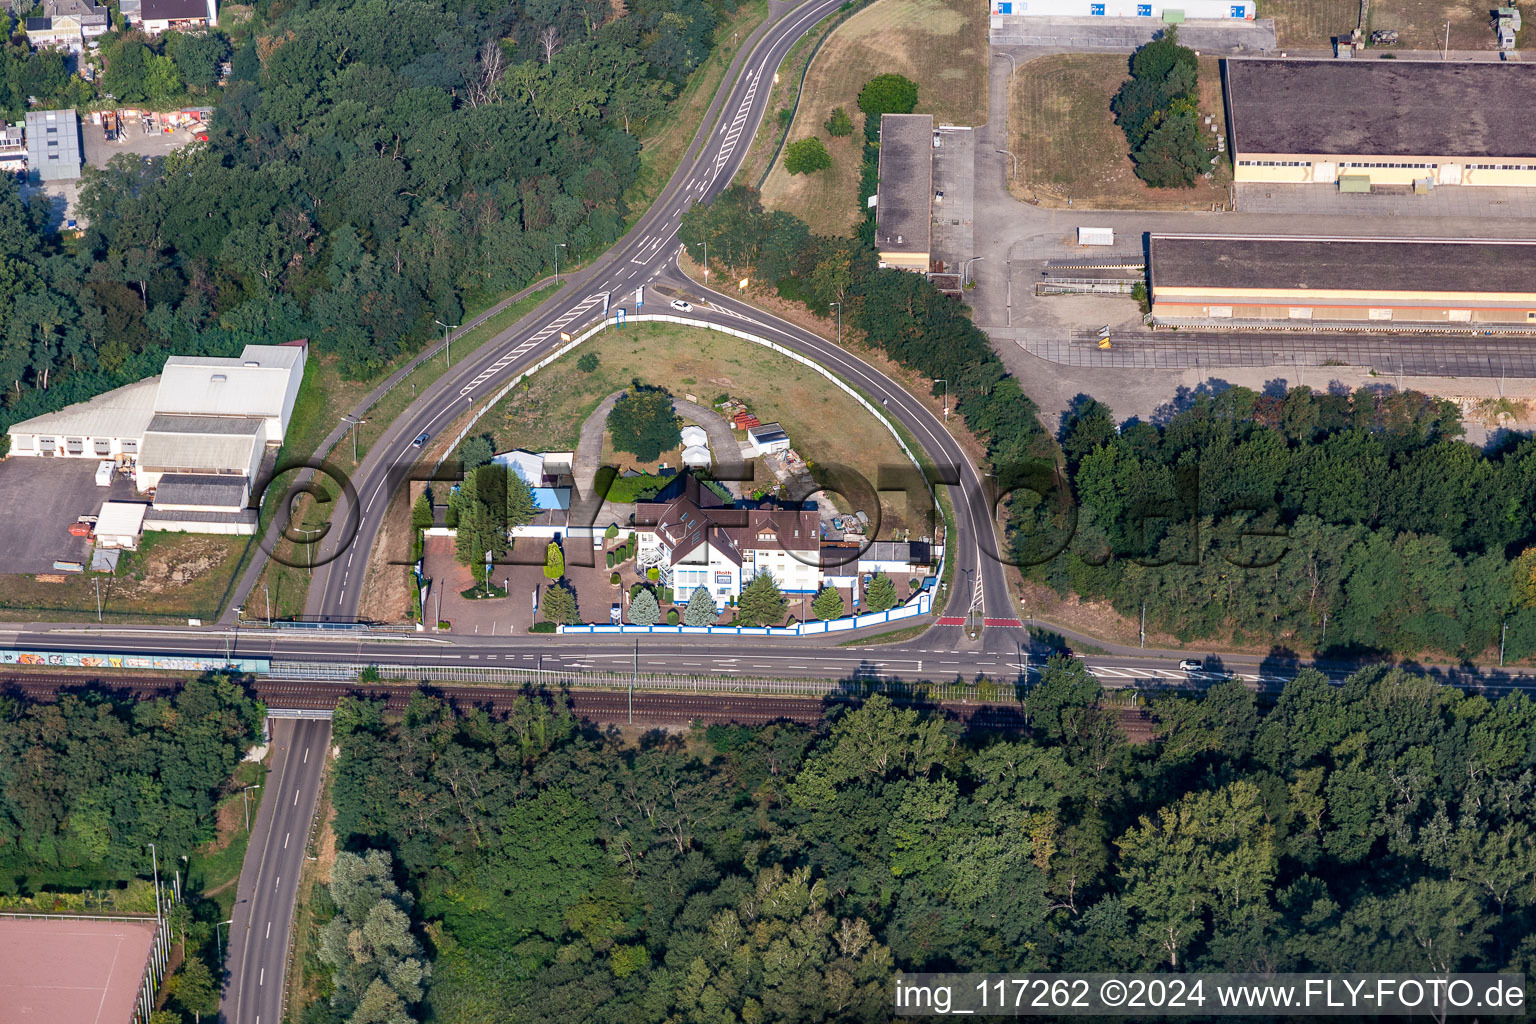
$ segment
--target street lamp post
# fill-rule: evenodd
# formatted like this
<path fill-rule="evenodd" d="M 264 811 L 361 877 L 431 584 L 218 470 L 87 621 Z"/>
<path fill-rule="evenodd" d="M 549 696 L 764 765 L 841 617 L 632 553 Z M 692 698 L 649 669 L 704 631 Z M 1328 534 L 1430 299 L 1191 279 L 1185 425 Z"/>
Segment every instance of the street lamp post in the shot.
<path fill-rule="evenodd" d="M 360 426 L 368 422 L 368 420 L 359 418 L 354 420 L 353 427 L 351 431 L 352 437 L 352 447 L 354 466 L 358 463 L 357 447 L 357 434 Z"/>
<path fill-rule="evenodd" d="M 1010 83 L 1012 83 L 1016 70 L 1016 60 L 1012 54 L 994 50 L 993 57 L 1003 57 L 1009 60 L 1011 65 L 1010 78 Z"/>
<path fill-rule="evenodd" d="M 221 968 L 223 964 L 222 951 L 222 944 L 218 929 L 226 925 L 231 926 L 233 922 L 231 918 L 230 920 L 216 923 L 216 946 L 218 962 Z"/>
<path fill-rule="evenodd" d="M 975 262 L 986 259 L 984 256 L 974 256 L 963 261 L 962 266 L 962 290 L 965 286 L 970 266 Z"/>
<path fill-rule="evenodd" d="M 567 247 L 567 243 L 556 243 L 554 254 L 555 262 L 555 285 L 558 289 L 559 283 L 559 249 Z"/>
<path fill-rule="evenodd" d="M 939 378 L 934 380 L 934 383 L 944 385 L 943 392 L 943 414 L 945 422 L 947 423 L 948 411 L 947 391 L 948 379 Z"/>
<path fill-rule="evenodd" d="M 261 788 L 261 784 L 254 784 L 243 788 L 242 793 L 246 826 L 248 834 L 250 830 L 250 824 L 248 804 L 248 793 L 250 789 L 257 788 Z"/>
<path fill-rule="evenodd" d="M 1501 631 L 1500 654 L 1500 667 L 1502 668 L 1505 663 L 1505 641 L 1507 637 L 1507 618 L 1502 625 Z"/>
<path fill-rule="evenodd" d="M 1012 161 L 1012 170 L 1010 180 L 1016 180 L 1017 174 L 1017 157 L 1010 150 L 1004 149 L 999 149 L 995 151 L 1001 155 L 1006 155 L 1010 157 Z"/>
<path fill-rule="evenodd" d="M 267 584 L 263 582 L 263 586 L 266 609 L 266 623 L 268 628 L 271 629 L 271 615 L 270 592 Z"/>
<path fill-rule="evenodd" d="M 443 327 L 445 331 L 445 367 L 451 367 L 450 345 L 451 341 L 451 332 L 463 325 L 448 325 L 439 320 L 434 320 L 434 324 Z"/>
<path fill-rule="evenodd" d="M 837 342 L 840 346 L 841 340 L 841 321 L 842 301 L 838 300 L 830 303 L 836 307 L 837 338 Z"/>
<path fill-rule="evenodd" d="M 96 601 L 98 608 L 98 622 L 102 622 L 102 611 L 100 589 L 100 576 L 94 577 L 96 593 Z"/>

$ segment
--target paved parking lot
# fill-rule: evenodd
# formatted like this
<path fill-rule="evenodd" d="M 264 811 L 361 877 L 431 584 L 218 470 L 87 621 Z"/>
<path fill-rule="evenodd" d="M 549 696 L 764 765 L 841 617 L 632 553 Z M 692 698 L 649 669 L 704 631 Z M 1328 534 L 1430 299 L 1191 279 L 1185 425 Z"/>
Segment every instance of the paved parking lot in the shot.
<path fill-rule="evenodd" d="M 168 134 L 161 131 L 147 134 L 143 132 L 137 119 L 129 119 L 127 130 L 120 135 L 120 141 L 106 142 L 103 126 L 92 124 L 87 116 L 81 123 L 84 159 L 87 165 L 103 168 L 113 156 L 125 153 L 145 157 L 162 157 L 190 143 L 194 136 L 189 132 L 180 128 Z"/>
<path fill-rule="evenodd" d="M 7 534 L 19 542 L 0 545 L 0 574 L 27 574 L 51 572 L 54 559 L 85 561 L 91 547 L 85 539 L 70 535 L 67 528 L 81 515 L 98 513 L 104 500 L 133 500 L 132 480 L 119 476 L 110 487 L 97 487 L 94 481 L 97 459 L 11 457 L 0 461 L 0 521 L 4 522 Z"/>
<path fill-rule="evenodd" d="M 933 222 L 931 248 L 933 256 L 943 260 L 947 267 L 958 268 L 960 263 L 976 254 L 973 245 L 973 201 L 975 180 L 974 157 L 976 132 L 967 128 L 940 132 L 941 144 L 933 153 L 933 182 L 936 195 L 942 192 L 943 198 L 932 205 Z"/>

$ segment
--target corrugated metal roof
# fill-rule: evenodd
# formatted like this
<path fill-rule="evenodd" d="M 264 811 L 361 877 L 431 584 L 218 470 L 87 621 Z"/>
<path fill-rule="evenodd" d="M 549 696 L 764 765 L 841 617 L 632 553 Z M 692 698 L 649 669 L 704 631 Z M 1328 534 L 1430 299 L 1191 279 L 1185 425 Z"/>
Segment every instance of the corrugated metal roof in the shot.
<path fill-rule="evenodd" d="M 184 414 L 251 415 L 269 417 L 281 416 L 288 384 L 304 354 L 304 349 L 290 346 L 250 346 L 244 349 L 240 358 L 223 358 L 172 356 L 167 359 L 156 404 L 157 411 Z"/>
<path fill-rule="evenodd" d="M 160 378 L 153 377 L 111 390 L 88 400 L 14 424 L 9 429 L 9 433 L 99 437 L 138 438 L 144 433 L 154 415 L 154 402 Z"/>
<path fill-rule="evenodd" d="M 184 474 L 167 474 L 160 479 L 155 492 L 155 505 L 160 506 L 177 505 L 227 507 L 244 505 L 246 497 L 247 481 L 242 477 Z"/>
<path fill-rule="evenodd" d="M 95 529 L 98 536 L 137 536 L 141 533 L 145 515 L 149 507 L 146 503 L 111 501 L 102 504 Z"/>
<path fill-rule="evenodd" d="M 140 467 L 149 470 L 247 472 L 255 460 L 254 448 L 263 442 L 255 435 L 222 435 L 151 431 L 146 433 L 139 458 Z"/>
<path fill-rule="evenodd" d="M 154 432 L 213 435 L 217 436 L 234 435 L 265 435 L 266 422 L 264 418 L 241 416 L 203 416 L 157 413 L 148 424 L 147 431 Z"/>

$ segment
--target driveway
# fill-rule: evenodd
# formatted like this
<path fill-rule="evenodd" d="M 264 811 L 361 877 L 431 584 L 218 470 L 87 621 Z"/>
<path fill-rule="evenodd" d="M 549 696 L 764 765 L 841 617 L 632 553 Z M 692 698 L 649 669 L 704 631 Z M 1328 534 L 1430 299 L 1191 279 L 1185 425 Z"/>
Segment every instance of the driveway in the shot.
<path fill-rule="evenodd" d="M 1165 25 L 1153 19 L 1044 17 L 1015 16 L 992 16 L 990 33 L 992 45 L 999 49 L 1018 47 L 1049 48 L 1058 52 L 1108 51 L 1129 53 L 1165 29 Z M 1273 19 L 1263 18 L 1252 21 L 1230 20 L 1188 21 L 1178 26 L 1179 43 L 1207 53 L 1267 53 L 1278 49 Z"/>

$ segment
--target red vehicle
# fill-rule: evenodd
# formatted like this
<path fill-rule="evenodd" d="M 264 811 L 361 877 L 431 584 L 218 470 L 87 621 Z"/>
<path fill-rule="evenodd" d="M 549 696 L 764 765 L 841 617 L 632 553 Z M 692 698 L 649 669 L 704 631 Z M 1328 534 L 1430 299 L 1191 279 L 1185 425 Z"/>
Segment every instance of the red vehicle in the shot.
<path fill-rule="evenodd" d="M 74 536 L 90 538 L 93 534 L 97 516 L 81 516 L 72 524 L 68 528 L 68 532 Z"/>

